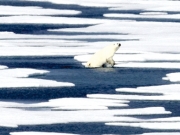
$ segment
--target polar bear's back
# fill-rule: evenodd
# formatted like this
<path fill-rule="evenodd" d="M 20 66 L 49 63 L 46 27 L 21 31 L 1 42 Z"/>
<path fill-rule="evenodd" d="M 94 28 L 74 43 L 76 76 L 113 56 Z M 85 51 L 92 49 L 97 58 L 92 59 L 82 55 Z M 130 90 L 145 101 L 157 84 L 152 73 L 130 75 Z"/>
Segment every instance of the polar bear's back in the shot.
<path fill-rule="evenodd" d="M 104 57 L 105 52 L 104 54 L 101 50 L 97 52 L 90 58 L 90 59 L 87 63 L 86 67 L 101 67 L 103 64 L 104 62 L 105 64 L 106 60 Z"/>
<path fill-rule="evenodd" d="M 101 67 L 105 64 L 106 64 L 108 59 L 113 59 L 111 58 L 115 55 L 114 54 L 120 46 L 120 44 L 118 43 L 116 44 L 112 44 L 105 47 L 94 54 L 90 59 L 85 66 L 88 67 Z"/>

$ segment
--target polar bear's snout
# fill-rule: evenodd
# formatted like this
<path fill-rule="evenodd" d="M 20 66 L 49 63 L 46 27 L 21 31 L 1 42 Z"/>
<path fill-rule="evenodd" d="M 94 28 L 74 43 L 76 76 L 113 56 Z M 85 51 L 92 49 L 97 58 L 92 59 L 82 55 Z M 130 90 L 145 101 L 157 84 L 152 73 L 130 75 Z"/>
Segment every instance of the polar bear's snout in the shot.
<path fill-rule="evenodd" d="M 119 48 L 121 45 L 119 42 L 118 44 Z"/>

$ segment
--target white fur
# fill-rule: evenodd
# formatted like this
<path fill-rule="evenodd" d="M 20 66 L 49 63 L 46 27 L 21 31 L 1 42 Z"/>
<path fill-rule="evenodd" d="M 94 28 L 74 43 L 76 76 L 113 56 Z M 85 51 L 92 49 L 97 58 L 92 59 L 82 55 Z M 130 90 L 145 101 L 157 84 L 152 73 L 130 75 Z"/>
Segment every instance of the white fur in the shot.
<path fill-rule="evenodd" d="M 110 45 L 109 45 L 99 51 L 94 54 L 86 64 L 85 66 L 88 67 L 101 67 L 103 66 L 108 67 L 112 67 L 116 64 L 115 63 L 113 59 L 113 57 L 115 53 L 119 48 L 122 45 L 119 43 L 115 43 Z"/>

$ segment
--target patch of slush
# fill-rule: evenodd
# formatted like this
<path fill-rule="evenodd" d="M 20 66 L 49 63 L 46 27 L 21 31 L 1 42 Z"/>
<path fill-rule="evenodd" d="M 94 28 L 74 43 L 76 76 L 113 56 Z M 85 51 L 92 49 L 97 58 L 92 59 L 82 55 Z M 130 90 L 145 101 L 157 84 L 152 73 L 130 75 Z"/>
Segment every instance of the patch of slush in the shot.
<path fill-rule="evenodd" d="M 20 87 L 57 87 L 70 86 L 74 86 L 74 84 L 65 82 L 59 82 L 51 80 L 38 79 L 32 78 L 26 78 L 29 77 L 31 75 L 40 75 L 48 73 L 49 71 L 44 70 L 40 70 L 24 68 L 18 68 L 16 69 L 8 69 L 0 70 L 0 88 Z"/>
<path fill-rule="evenodd" d="M 30 7 L 24 6 L 26 7 L 16 6 L 0 6 L 0 15 L 74 15 L 82 13 L 80 11 L 70 10 L 64 10 L 50 9 L 38 7 Z"/>

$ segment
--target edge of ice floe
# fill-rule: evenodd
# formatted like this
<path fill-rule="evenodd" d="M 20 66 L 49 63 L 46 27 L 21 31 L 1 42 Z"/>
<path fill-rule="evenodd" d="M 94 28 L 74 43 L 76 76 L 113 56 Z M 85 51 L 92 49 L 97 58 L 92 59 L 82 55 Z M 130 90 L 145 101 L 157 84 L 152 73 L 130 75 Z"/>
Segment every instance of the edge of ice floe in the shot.
<path fill-rule="evenodd" d="M 7 69 L 9 67 L 0 65 L 0 70 L 5 69 Z"/>
<path fill-rule="evenodd" d="M 56 87 L 75 86 L 75 84 L 67 82 L 59 82 L 52 80 L 39 79 L 33 78 L 28 78 L 29 76 L 34 75 L 43 75 L 48 73 L 49 71 L 44 70 L 40 70 L 27 68 L 16 68 L 14 69 L 6 69 L 0 70 L 0 88 L 11 88 L 28 87 Z M 5 67 L 4 67 L 2 68 L 7 68 Z"/>

